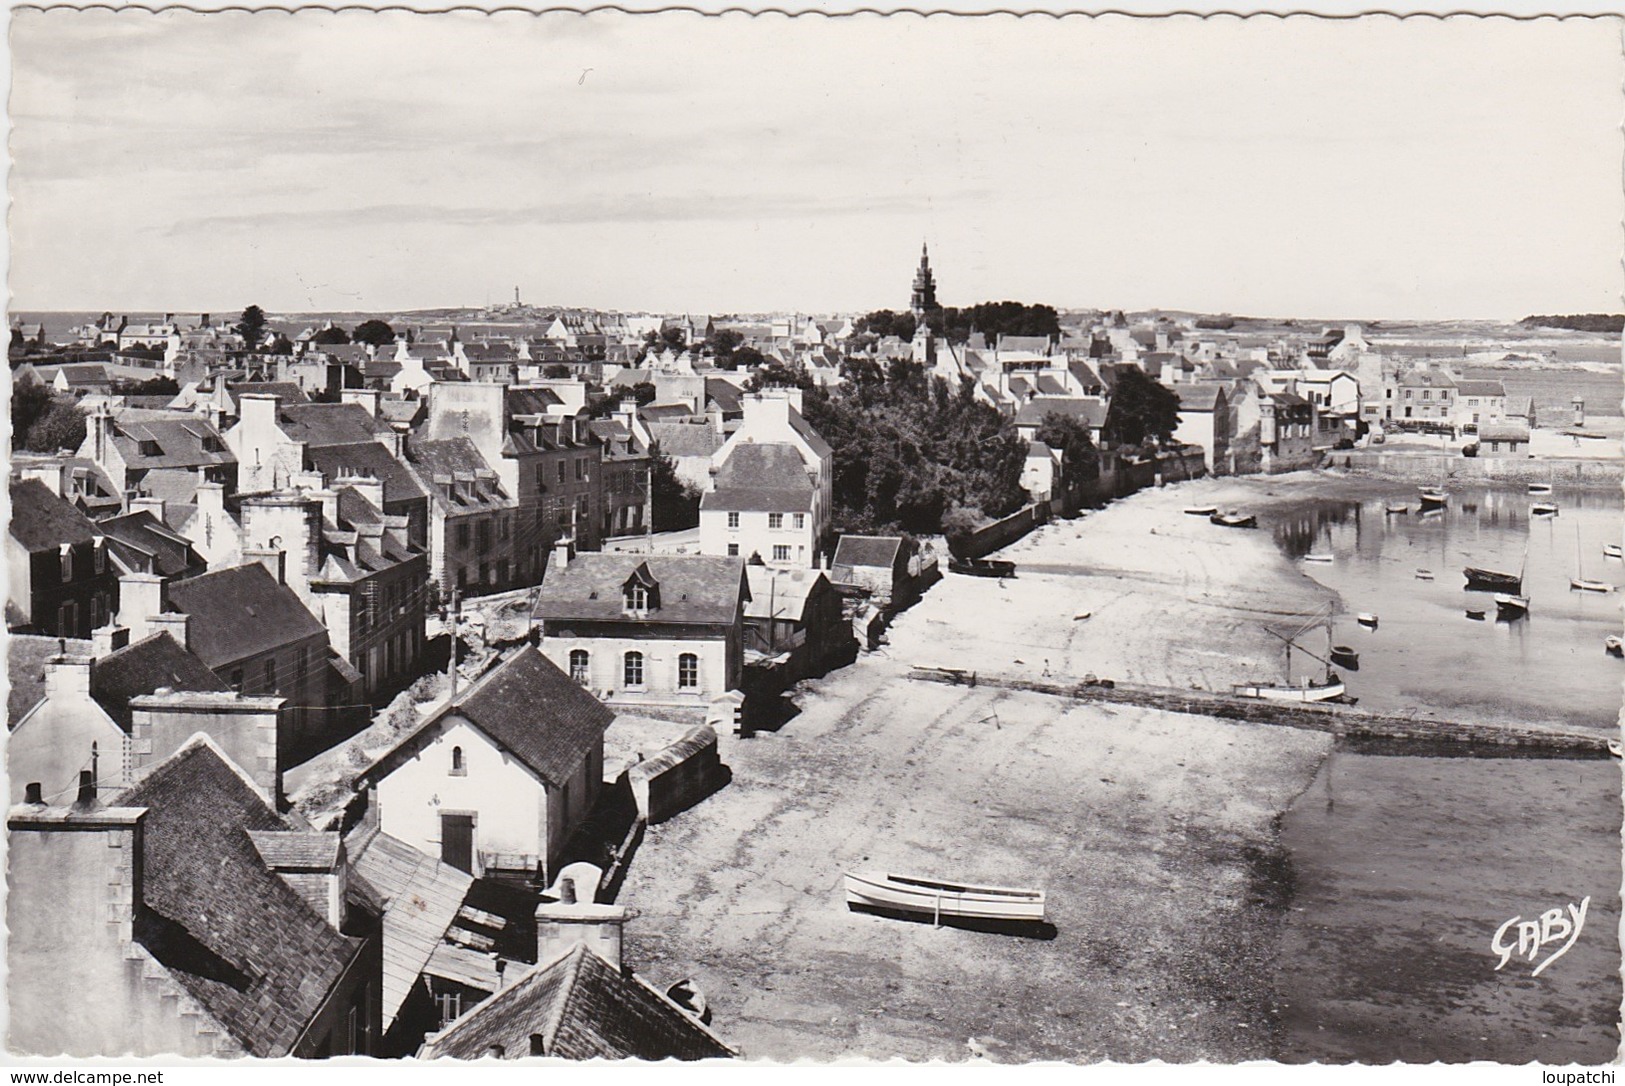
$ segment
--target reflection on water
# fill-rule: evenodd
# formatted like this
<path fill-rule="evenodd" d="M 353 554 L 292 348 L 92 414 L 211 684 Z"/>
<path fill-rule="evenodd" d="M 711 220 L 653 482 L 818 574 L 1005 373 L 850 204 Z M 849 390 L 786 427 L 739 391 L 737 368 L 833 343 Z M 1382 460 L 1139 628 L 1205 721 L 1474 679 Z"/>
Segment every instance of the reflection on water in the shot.
<path fill-rule="evenodd" d="M 1603 638 L 1621 629 L 1621 592 L 1601 594 L 1572 590 L 1568 579 L 1578 576 L 1625 587 L 1625 563 L 1602 556 L 1603 544 L 1620 542 L 1624 525 L 1619 493 L 1558 490 L 1550 496 L 1533 497 L 1517 490 L 1453 487 L 1446 508 L 1423 514 L 1414 488 L 1397 487 L 1390 495 L 1358 501 L 1326 499 L 1271 518 L 1275 541 L 1289 557 L 1332 554 L 1332 563 L 1303 563 L 1304 572 L 1341 595 L 1344 610 L 1317 634 L 1306 635 L 1306 647 L 1319 654 L 1336 642 L 1359 652 L 1359 670 L 1342 672 L 1350 692 L 1365 708 L 1513 720 L 1549 720 L 1590 727 L 1614 727 L 1619 711 L 1625 664 L 1604 654 Z M 1526 618 L 1499 621 L 1492 593 L 1465 590 L 1464 566 L 1524 573 L 1523 593 L 1530 601 Z M 1561 508 L 1556 516 L 1530 516 L 1532 501 L 1555 501 Z M 1355 623 L 1355 612 L 1375 612 L 1381 621 L 1374 630 Z M 1309 675 L 1324 665 L 1306 658 L 1301 665 Z M 1487 612 L 1482 622 L 1468 618 L 1469 609 Z M 1404 502 L 1406 513 L 1389 513 L 1387 506 Z"/>

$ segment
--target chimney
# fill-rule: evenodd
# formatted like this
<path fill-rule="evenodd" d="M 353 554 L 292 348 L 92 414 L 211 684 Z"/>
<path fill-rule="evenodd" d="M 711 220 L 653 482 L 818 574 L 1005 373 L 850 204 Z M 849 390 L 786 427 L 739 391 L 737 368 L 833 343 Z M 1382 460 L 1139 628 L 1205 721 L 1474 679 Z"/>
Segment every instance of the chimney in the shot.
<path fill-rule="evenodd" d="M 286 553 L 280 549 L 263 548 L 249 549 L 245 548 L 243 552 L 244 564 L 257 562 L 265 567 L 278 584 L 286 584 Z"/>
<path fill-rule="evenodd" d="M 240 767 L 269 806 L 283 808 L 279 753 L 279 723 L 288 712 L 285 699 L 271 696 L 248 696 L 227 692 L 189 692 L 161 689 L 130 699 L 131 722 L 129 756 L 131 781 L 138 781 L 200 733 L 207 736 L 234 765 Z"/>
<path fill-rule="evenodd" d="M 277 875 L 336 930 L 341 928 L 346 918 L 347 865 L 342 837 L 336 832 L 262 831 L 249 830 L 249 836 L 266 868 Z"/>
<path fill-rule="evenodd" d="M 631 911 L 623 906 L 575 901 L 573 880 L 560 879 L 561 900 L 555 903 L 544 903 L 536 908 L 538 963 L 549 962 L 559 957 L 577 945 L 585 945 L 618 970 L 622 967 L 622 943 L 623 929 Z"/>
<path fill-rule="evenodd" d="M 149 624 L 152 633 L 168 632 L 173 639 L 183 648 L 190 649 L 189 639 L 189 616 L 183 613 L 167 612 L 150 617 Z"/>
<path fill-rule="evenodd" d="M 40 782 L 30 782 L 25 785 L 25 803 L 31 806 L 44 806 L 42 794 L 42 786 Z"/>
<path fill-rule="evenodd" d="M 553 568 L 559 572 L 567 569 L 572 557 L 573 541 L 568 537 L 562 537 L 555 541 L 553 548 Z"/>
<path fill-rule="evenodd" d="M 143 640 L 150 632 L 150 618 L 166 611 L 166 591 L 164 578 L 154 574 L 131 573 L 120 577 L 118 624 L 128 629 L 131 641 Z"/>
<path fill-rule="evenodd" d="M 87 769 L 80 771 L 76 797 L 74 804 L 75 809 L 81 811 L 87 811 L 95 808 L 97 804 L 97 791 L 94 771 Z"/>
<path fill-rule="evenodd" d="M 150 511 L 160 524 L 166 524 L 166 502 L 162 498 L 148 495 L 134 498 L 129 503 L 129 512 Z"/>
<path fill-rule="evenodd" d="M 334 482 L 334 490 L 342 489 L 347 486 L 355 490 L 381 513 L 384 509 L 384 484 L 382 480 L 368 475 L 344 475 Z"/>
<path fill-rule="evenodd" d="M 304 599 L 308 592 L 310 579 L 319 571 L 319 549 L 322 537 L 323 491 L 257 496 L 243 500 L 241 511 L 244 540 L 253 544 L 243 549 L 244 559 L 264 561 L 263 551 L 285 551 L 287 557 L 281 571 L 281 581 L 294 589 Z M 326 492 L 335 502 L 337 496 Z"/>
<path fill-rule="evenodd" d="M 108 625 L 92 631 L 91 644 L 91 655 L 93 659 L 100 660 L 127 646 L 130 641 L 129 630 L 110 622 Z"/>
<path fill-rule="evenodd" d="M 114 416 L 105 403 L 100 403 L 90 417 L 88 424 L 90 433 L 93 439 L 92 450 L 92 457 L 97 464 L 105 465 L 109 458 L 113 443 L 114 425 Z"/>
<path fill-rule="evenodd" d="M 341 390 L 341 402 L 346 404 L 355 403 L 361 405 L 371 417 L 377 418 L 380 395 L 379 390 L 362 388 L 347 388 Z"/>

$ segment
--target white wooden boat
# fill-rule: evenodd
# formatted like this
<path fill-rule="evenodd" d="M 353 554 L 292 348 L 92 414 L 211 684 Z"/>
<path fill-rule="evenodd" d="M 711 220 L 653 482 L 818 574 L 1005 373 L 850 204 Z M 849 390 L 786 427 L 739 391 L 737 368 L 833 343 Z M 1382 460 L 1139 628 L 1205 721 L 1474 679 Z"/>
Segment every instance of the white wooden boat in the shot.
<path fill-rule="evenodd" d="M 1405 504 L 1387 504 L 1385 507 L 1385 513 L 1393 515 L 1399 515 L 1408 514 L 1409 510 L 1409 506 Z"/>
<path fill-rule="evenodd" d="M 1509 619 L 1521 618 L 1527 614 L 1529 601 L 1527 597 L 1508 594 L 1495 594 L 1494 599 L 1499 617 Z"/>
<path fill-rule="evenodd" d="M 1609 654 L 1618 657 L 1625 656 L 1625 640 L 1617 635 L 1610 635 L 1605 638 L 1605 651 Z"/>
<path fill-rule="evenodd" d="M 847 905 L 907 912 L 931 917 L 939 924 L 943 918 L 975 920 L 1041 922 L 1045 920 L 1045 894 L 1042 890 L 986 885 L 964 884 L 921 877 L 870 871 L 853 871 L 844 875 Z"/>
<path fill-rule="evenodd" d="M 1576 524 L 1576 575 L 1570 579 L 1571 590 L 1578 590 L 1599 593 L 1613 592 L 1613 585 L 1604 581 L 1585 578 L 1583 564 L 1583 551 L 1579 524 Z"/>
<path fill-rule="evenodd" d="M 1604 544 L 1603 549 L 1603 554 L 1605 558 L 1611 558 L 1618 559 L 1625 558 L 1625 548 L 1620 544 Z"/>
<path fill-rule="evenodd" d="M 1434 573 L 1429 569 L 1418 568 L 1415 572 L 1416 579 L 1421 580 L 1430 581 L 1434 579 Z"/>
<path fill-rule="evenodd" d="M 1607 748 L 1610 755 L 1615 758 L 1625 758 L 1625 748 L 1619 740 L 1607 740 Z"/>
<path fill-rule="evenodd" d="M 1571 589 L 1600 593 L 1612 592 L 1615 588 L 1611 583 L 1580 578 L 1570 578 Z"/>
<path fill-rule="evenodd" d="M 1296 685 L 1281 683 L 1242 683 L 1233 685 L 1232 692 L 1235 696 L 1277 701 L 1309 703 L 1340 699 L 1346 696 L 1346 685 L 1335 675 L 1329 675 L 1326 682 L 1317 683 L 1306 680 Z"/>
<path fill-rule="evenodd" d="M 1482 608 L 1468 608 L 1465 612 L 1466 617 L 1471 620 L 1480 621 L 1484 620 L 1486 614 L 1486 610 Z"/>
<path fill-rule="evenodd" d="M 1533 495 L 1548 495 L 1552 493 L 1552 485 L 1544 483 L 1529 483 L 1527 489 L 1528 494 Z"/>
<path fill-rule="evenodd" d="M 1379 620 L 1377 614 L 1366 612 L 1361 612 L 1357 614 L 1356 619 L 1359 624 L 1371 628 L 1377 628 Z"/>
<path fill-rule="evenodd" d="M 1419 498 L 1424 508 L 1443 506 L 1448 502 L 1448 494 L 1443 490 L 1432 488 L 1420 488 L 1419 493 Z"/>
<path fill-rule="evenodd" d="M 1536 502 L 1530 504 L 1530 513 L 1537 516 L 1554 515 L 1558 513 L 1559 509 L 1557 503 L 1547 502 Z"/>
<path fill-rule="evenodd" d="M 1334 554 L 1307 554 L 1303 556 L 1303 561 L 1313 563 L 1330 563 L 1334 561 Z"/>
<path fill-rule="evenodd" d="M 1214 506 L 1200 506 L 1198 507 L 1186 507 L 1183 512 L 1188 515 L 1208 517 L 1215 515 L 1218 511 L 1218 507 Z"/>

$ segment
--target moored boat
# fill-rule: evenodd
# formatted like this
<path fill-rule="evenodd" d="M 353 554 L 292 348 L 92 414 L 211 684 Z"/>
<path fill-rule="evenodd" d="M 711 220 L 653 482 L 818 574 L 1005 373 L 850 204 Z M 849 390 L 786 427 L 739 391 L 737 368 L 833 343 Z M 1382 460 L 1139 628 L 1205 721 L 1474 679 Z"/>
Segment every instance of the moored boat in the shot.
<path fill-rule="evenodd" d="M 1604 646 L 1607 653 L 1617 657 L 1625 657 L 1625 640 L 1617 635 L 1610 635 L 1605 638 Z"/>
<path fill-rule="evenodd" d="M 1233 685 L 1232 692 L 1235 696 L 1289 702 L 1314 703 L 1341 699 L 1346 697 L 1346 686 L 1339 677 L 1332 673 L 1326 681 L 1318 683 L 1307 680 L 1297 685 L 1282 683 L 1242 683 Z"/>
<path fill-rule="evenodd" d="M 1442 507 L 1448 502 L 1448 495 L 1444 490 L 1433 488 L 1421 488 L 1418 495 L 1424 509 L 1431 507 Z"/>
<path fill-rule="evenodd" d="M 1611 583 L 1579 578 L 1570 578 L 1571 590 L 1579 590 L 1600 593 L 1608 593 L 1613 591 L 1614 587 Z"/>
<path fill-rule="evenodd" d="M 1233 511 L 1227 514 L 1215 513 L 1209 517 L 1211 523 L 1221 526 L 1237 528 L 1257 528 L 1256 516 L 1250 515 L 1243 515 Z"/>
<path fill-rule="evenodd" d="M 1408 514 L 1409 510 L 1409 506 L 1405 504 L 1386 504 L 1385 508 L 1386 514 L 1399 515 Z"/>
<path fill-rule="evenodd" d="M 1345 645 L 1332 645 L 1329 655 L 1333 663 L 1358 671 L 1359 653 L 1353 647 Z"/>
<path fill-rule="evenodd" d="M 1493 598 L 1497 608 L 1498 617 L 1506 619 L 1522 618 L 1527 614 L 1529 601 L 1527 597 L 1510 594 L 1498 594 Z"/>
<path fill-rule="evenodd" d="M 1603 549 L 1603 554 L 1605 558 L 1611 558 L 1618 559 L 1625 558 L 1625 548 L 1620 544 L 1604 544 Z"/>
<path fill-rule="evenodd" d="M 1466 617 L 1471 620 L 1480 621 L 1484 620 L 1486 616 L 1486 610 L 1481 608 L 1468 608 L 1465 612 Z"/>
<path fill-rule="evenodd" d="M 1504 591 L 1517 592 L 1521 590 L 1522 575 L 1475 567 L 1466 567 L 1463 572 L 1466 579 L 1466 588 L 1484 591 Z"/>
<path fill-rule="evenodd" d="M 1356 619 L 1360 625 L 1375 629 L 1378 625 L 1379 620 L 1376 614 L 1368 612 L 1361 612 L 1357 614 Z"/>
<path fill-rule="evenodd" d="M 1313 563 L 1330 563 L 1334 561 L 1334 554 L 1307 554 L 1303 556 L 1303 561 Z"/>
<path fill-rule="evenodd" d="M 1430 581 L 1434 579 L 1434 573 L 1428 569 L 1418 568 L 1415 572 L 1416 579 Z"/>
<path fill-rule="evenodd" d="M 1552 485 L 1545 483 L 1529 483 L 1527 489 L 1528 494 L 1533 495 L 1548 495 L 1552 493 Z"/>
<path fill-rule="evenodd" d="M 1625 748 L 1619 740 L 1607 740 L 1607 748 L 1610 755 L 1615 758 L 1625 758 Z"/>
<path fill-rule="evenodd" d="M 965 559 L 951 558 L 949 564 L 950 571 L 967 575 L 987 577 L 1014 577 L 1016 570 L 1016 564 L 1007 560 L 991 559 Z"/>
<path fill-rule="evenodd" d="M 1530 504 L 1530 513 L 1535 516 L 1554 515 L 1558 513 L 1559 509 L 1557 503 L 1547 502 L 1536 502 Z"/>
<path fill-rule="evenodd" d="M 1034 889 L 957 883 L 921 877 L 870 871 L 852 871 L 844 875 L 847 905 L 906 912 L 932 917 L 939 922 L 945 918 L 975 920 L 1044 922 L 1046 905 L 1044 891 Z"/>
<path fill-rule="evenodd" d="M 1200 506 L 1198 507 L 1186 507 L 1183 512 L 1188 515 L 1210 517 L 1218 512 L 1217 506 Z"/>

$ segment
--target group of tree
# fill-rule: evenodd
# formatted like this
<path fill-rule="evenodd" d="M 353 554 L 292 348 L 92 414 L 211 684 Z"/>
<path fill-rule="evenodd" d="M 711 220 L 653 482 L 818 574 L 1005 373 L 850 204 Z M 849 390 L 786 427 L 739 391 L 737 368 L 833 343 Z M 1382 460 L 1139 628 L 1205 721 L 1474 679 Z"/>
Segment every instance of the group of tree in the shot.
<path fill-rule="evenodd" d="M 677 474 L 673 460 L 660 449 L 659 442 L 654 442 L 650 448 L 651 524 L 653 532 L 678 531 L 695 527 L 698 523 L 701 492 L 683 481 Z"/>
<path fill-rule="evenodd" d="M 1618 334 L 1625 330 L 1625 314 L 1593 314 L 1549 315 L 1532 315 L 1523 319 L 1519 324 L 1533 328 L 1549 328 L 1612 334 Z"/>
<path fill-rule="evenodd" d="M 86 417 L 84 412 L 70 397 L 60 396 L 38 379 L 14 381 L 11 401 L 12 449 L 49 453 L 61 450 L 76 450 L 83 444 L 86 434 Z"/>
<path fill-rule="evenodd" d="M 926 323 L 936 335 L 954 344 L 965 343 L 973 331 L 982 333 L 989 344 L 995 344 L 1000 336 L 1028 336 L 1055 337 L 1061 334 L 1058 313 L 1052 306 L 1008 301 L 980 303 L 967 308 L 946 307 L 926 314 Z M 906 341 L 911 340 L 917 329 L 917 320 L 913 313 L 882 309 L 867 314 L 854 322 L 855 336 L 877 339 L 893 336 Z"/>
<path fill-rule="evenodd" d="M 286 335 L 270 328 L 266 314 L 259 305 L 249 305 L 242 313 L 234 329 L 244 340 L 249 350 L 272 354 L 292 354 L 293 345 Z M 379 319 L 367 319 L 348 331 L 337 325 L 330 325 L 312 334 L 311 343 L 318 345 L 368 344 L 377 347 L 387 347 L 394 343 L 396 334 L 391 325 Z"/>
<path fill-rule="evenodd" d="M 1147 449 L 1170 444 L 1173 432 L 1179 427 L 1179 399 L 1176 393 L 1133 365 L 1117 367 L 1117 376 L 1102 429 L 1102 440 L 1109 447 L 1119 449 Z"/>

